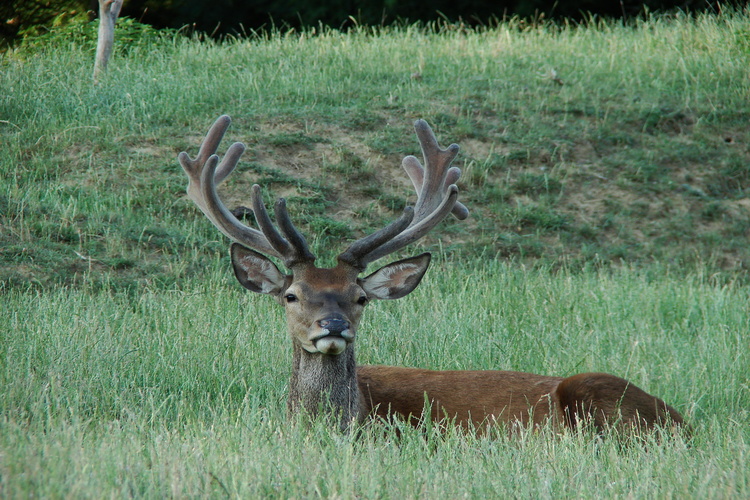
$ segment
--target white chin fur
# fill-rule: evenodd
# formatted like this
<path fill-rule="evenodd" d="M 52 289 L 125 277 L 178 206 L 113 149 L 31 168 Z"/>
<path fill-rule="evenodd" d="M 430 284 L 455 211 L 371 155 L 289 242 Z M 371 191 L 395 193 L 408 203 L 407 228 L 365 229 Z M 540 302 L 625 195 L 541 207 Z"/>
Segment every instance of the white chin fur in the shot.
<path fill-rule="evenodd" d="M 343 338 L 335 337 L 324 337 L 315 342 L 315 346 L 318 352 L 325 354 L 336 355 L 341 354 L 345 350 L 346 346 L 346 342 Z"/>

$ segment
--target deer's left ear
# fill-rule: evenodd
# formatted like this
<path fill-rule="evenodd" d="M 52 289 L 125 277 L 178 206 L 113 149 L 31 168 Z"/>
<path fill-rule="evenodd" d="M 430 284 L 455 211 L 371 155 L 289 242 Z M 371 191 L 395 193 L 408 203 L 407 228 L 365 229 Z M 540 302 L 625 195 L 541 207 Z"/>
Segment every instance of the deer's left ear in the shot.
<path fill-rule="evenodd" d="M 411 293 L 419 284 L 429 265 L 431 256 L 428 252 L 418 256 L 397 261 L 387 265 L 361 280 L 362 287 L 370 299 L 398 299 Z"/>

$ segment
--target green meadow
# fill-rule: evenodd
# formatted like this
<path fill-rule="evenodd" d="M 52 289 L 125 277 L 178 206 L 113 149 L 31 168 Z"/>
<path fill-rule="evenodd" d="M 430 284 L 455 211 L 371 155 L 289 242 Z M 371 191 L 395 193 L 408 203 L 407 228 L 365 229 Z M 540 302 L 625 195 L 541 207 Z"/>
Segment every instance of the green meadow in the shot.
<path fill-rule="evenodd" d="M 750 498 L 750 295 L 747 290 L 750 228 L 750 16 L 737 12 L 722 15 L 655 17 L 627 24 L 531 25 L 517 20 L 476 30 L 453 24 L 272 33 L 218 42 L 160 33 L 123 19 L 108 73 L 98 85 L 91 84 L 95 30 L 85 27 L 63 28 L 0 55 L 0 495 L 6 498 L 311 498 Z M 262 183 L 267 202 L 281 195 L 324 263 L 349 241 L 389 222 L 415 197 L 399 165 L 403 155 L 419 153 L 412 122 L 426 118 L 442 144 L 459 143 L 460 199 L 473 213 L 464 223 L 450 219 L 404 255 L 429 250 L 436 256 L 421 286 L 407 298 L 368 305 L 357 341 L 358 362 L 442 369 L 503 369 L 562 376 L 596 370 L 622 376 L 677 408 L 692 426 L 691 435 L 647 435 L 641 440 L 544 429 L 474 435 L 463 431 L 372 422 L 345 436 L 321 422 L 305 423 L 286 414 L 286 385 L 291 369 L 291 348 L 281 310 L 271 298 L 245 292 L 233 278 L 225 240 L 185 196 L 186 179 L 175 158 L 181 150 L 194 154 L 211 122 L 225 112 L 234 118 L 221 152 L 233 141 L 246 142 L 249 151 L 220 191 L 230 208 L 248 204 L 250 185 Z"/>

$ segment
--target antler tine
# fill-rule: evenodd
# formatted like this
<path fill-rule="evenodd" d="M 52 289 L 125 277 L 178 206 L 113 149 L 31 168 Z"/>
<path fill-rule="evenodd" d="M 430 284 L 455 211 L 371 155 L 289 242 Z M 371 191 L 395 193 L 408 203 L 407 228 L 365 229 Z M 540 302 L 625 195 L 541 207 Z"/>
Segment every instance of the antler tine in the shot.
<path fill-rule="evenodd" d="M 285 265 L 290 268 L 299 263 L 314 262 L 315 256 L 311 253 L 304 237 L 293 224 L 287 211 L 285 199 L 279 198 L 276 203 L 275 208 L 277 223 L 283 235 L 275 227 L 262 200 L 261 189 L 260 185 L 254 184 L 251 189 L 251 200 L 254 214 L 259 227 L 269 243 L 283 259 Z"/>
<path fill-rule="evenodd" d="M 291 223 L 283 201 L 277 205 L 277 220 L 285 236 L 290 239 L 291 243 L 284 238 L 273 225 L 262 200 L 261 189 L 257 184 L 252 187 L 251 198 L 253 209 L 260 231 L 243 224 L 228 210 L 219 197 L 216 188 L 234 169 L 245 149 L 242 143 L 232 143 L 220 164 L 216 151 L 231 122 L 230 116 L 222 115 L 213 124 L 202 143 L 197 157 L 192 160 L 186 152 L 179 153 L 178 159 L 189 178 L 188 195 L 220 231 L 234 241 L 265 254 L 281 258 L 288 267 L 302 261 L 311 261 L 315 258 L 310 252 L 304 238 Z"/>
<path fill-rule="evenodd" d="M 197 203 L 201 199 L 200 188 L 200 182 L 201 170 L 211 156 L 215 154 L 222 139 L 231 123 L 231 117 L 222 114 L 214 123 L 201 144 L 198 155 L 194 161 L 186 152 L 180 152 L 178 158 L 189 179 L 189 184 L 187 189 L 189 197 Z M 231 145 L 217 169 L 214 180 L 218 186 L 233 170 L 245 149 L 244 144 L 237 142 Z"/>
<path fill-rule="evenodd" d="M 299 264 L 308 264 L 313 262 L 316 258 L 310 250 L 304 237 L 293 224 L 286 208 L 286 200 L 280 197 L 275 204 L 275 208 L 277 223 L 287 240 L 288 249 L 284 253 L 284 257 L 285 265 L 290 269 Z"/>
<path fill-rule="evenodd" d="M 406 213 L 396 222 L 370 236 L 361 239 L 354 243 L 340 255 L 338 259 L 363 270 L 368 263 L 394 252 L 423 237 L 451 212 L 461 221 L 468 216 L 468 209 L 457 201 L 458 188 L 455 184 L 460 176 L 460 169 L 449 166 L 458 154 L 459 146 L 453 143 L 446 149 L 441 149 L 434 134 L 425 120 L 418 120 L 414 125 L 424 157 L 425 167 L 413 156 L 406 156 L 402 163 L 414 186 L 418 196 L 413 217 L 408 215 L 409 223 L 402 223 L 408 217 Z M 395 229 L 403 225 L 402 230 Z"/>
<path fill-rule="evenodd" d="M 415 208 L 418 220 L 430 213 L 441 203 L 451 186 L 457 182 L 461 174 L 460 168 L 450 166 L 460 150 L 458 144 L 452 144 L 445 150 L 441 149 L 432 130 L 426 121 L 421 119 L 416 121 L 414 126 L 419 140 L 425 162 L 424 168 L 417 158 L 411 155 L 404 158 L 402 162 L 402 166 L 409 176 L 416 191 L 418 198 Z M 466 219 L 469 213 L 467 208 L 460 202 L 456 202 L 452 210 L 453 215 L 460 220 Z"/>

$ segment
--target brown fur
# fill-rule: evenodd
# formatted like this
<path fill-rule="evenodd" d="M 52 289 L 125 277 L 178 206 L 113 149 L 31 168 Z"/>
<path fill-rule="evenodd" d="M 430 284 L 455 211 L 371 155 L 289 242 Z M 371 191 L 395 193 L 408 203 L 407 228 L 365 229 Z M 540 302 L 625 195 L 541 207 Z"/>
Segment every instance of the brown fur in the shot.
<path fill-rule="evenodd" d="M 573 428 L 583 421 L 591 421 L 599 431 L 610 425 L 620 424 L 641 429 L 652 429 L 655 425 L 682 424 L 683 420 L 679 413 L 658 398 L 652 396 L 621 378 L 604 373 L 586 373 L 566 378 L 507 371 L 440 371 L 388 366 L 360 366 L 357 370 L 359 388 L 363 396 L 363 410 L 380 417 L 388 418 L 397 415 L 415 424 L 422 419 L 426 401 L 431 405 L 431 420 L 454 420 L 461 426 L 478 428 L 496 421 L 511 425 L 539 425 L 549 422 L 556 427 L 562 425 Z"/>
<path fill-rule="evenodd" d="M 677 411 L 660 399 L 651 395 L 624 379 L 604 373 L 585 373 L 569 377 L 561 381 L 556 390 L 567 424 L 574 429 L 583 421 L 590 421 L 599 431 L 609 426 L 619 426 L 650 429 L 655 425 L 684 424 L 683 418 Z"/>

